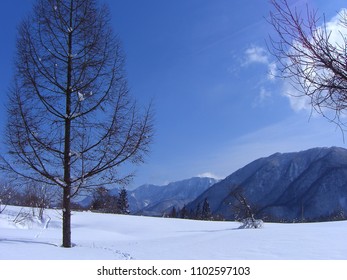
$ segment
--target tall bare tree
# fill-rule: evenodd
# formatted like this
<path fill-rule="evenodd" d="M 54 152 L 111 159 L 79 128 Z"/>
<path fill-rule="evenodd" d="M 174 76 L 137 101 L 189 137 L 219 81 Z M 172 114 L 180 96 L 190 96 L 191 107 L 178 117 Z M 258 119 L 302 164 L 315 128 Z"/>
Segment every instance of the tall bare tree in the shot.
<path fill-rule="evenodd" d="M 141 112 L 129 94 L 124 69 L 124 57 L 118 37 L 113 33 L 110 23 L 109 9 L 105 6 L 101 6 L 94 0 L 37 0 L 32 13 L 19 26 L 13 85 L 9 94 L 8 117 L 6 140 L 9 152 L 2 156 L 2 169 L 11 172 L 19 177 L 38 182 L 48 186 L 59 186 L 63 191 L 63 247 L 71 247 L 71 214 L 70 201 L 80 190 L 103 185 L 128 182 L 132 174 L 122 176 L 118 168 L 126 163 L 141 163 L 148 150 L 153 131 L 150 107 Z"/>
<path fill-rule="evenodd" d="M 307 6 L 303 9 L 299 9 L 290 4 L 287 0 L 271 0 L 273 10 L 270 14 L 270 23 L 274 29 L 276 35 L 271 38 L 270 49 L 279 62 L 282 77 L 289 79 L 299 94 L 310 98 L 312 108 L 330 120 L 338 124 L 342 129 L 345 124 L 345 118 L 340 117 L 346 113 L 347 105 L 347 69 L 346 65 L 347 59 L 347 14 L 345 10 L 341 11 L 338 17 L 338 28 L 332 29 L 326 21 L 323 14 L 320 18 L 318 12 L 312 9 Z"/>

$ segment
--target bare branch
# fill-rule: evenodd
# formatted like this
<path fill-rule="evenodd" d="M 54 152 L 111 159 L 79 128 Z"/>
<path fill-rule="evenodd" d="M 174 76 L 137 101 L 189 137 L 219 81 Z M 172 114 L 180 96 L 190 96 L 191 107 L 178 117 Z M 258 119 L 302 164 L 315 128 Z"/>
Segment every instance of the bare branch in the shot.
<path fill-rule="evenodd" d="M 327 24 L 325 17 L 319 18 L 317 11 L 312 10 L 306 5 L 306 13 L 299 12 L 297 8 L 290 6 L 287 0 L 270 0 L 274 9 L 270 14 L 269 22 L 274 29 L 277 37 L 270 37 L 270 50 L 277 59 L 280 66 L 281 77 L 289 80 L 294 88 L 298 91 L 297 96 L 306 96 L 310 98 L 313 109 L 335 123 L 342 127 L 345 126 L 344 114 L 347 107 L 347 70 L 346 66 L 347 56 L 347 42 L 346 38 L 347 24 L 347 12 L 344 10 L 338 15 L 339 21 L 335 21 L 336 29 L 332 29 L 331 25 Z"/>

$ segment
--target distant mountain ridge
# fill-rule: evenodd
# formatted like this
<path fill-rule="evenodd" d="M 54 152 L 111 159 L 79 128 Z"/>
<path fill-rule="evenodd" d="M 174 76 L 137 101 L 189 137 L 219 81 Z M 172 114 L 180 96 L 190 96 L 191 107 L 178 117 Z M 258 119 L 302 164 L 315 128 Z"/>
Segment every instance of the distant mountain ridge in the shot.
<path fill-rule="evenodd" d="M 194 177 L 192 178 L 174 182 L 164 185 L 158 185 L 148 184 L 142 185 L 133 190 L 127 190 L 127 194 L 130 213 L 151 216 L 162 216 L 166 214 L 169 214 L 173 207 L 179 209 L 195 199 L 202 193 L 218 181 L 217 179 L 206 177 Z M 93 202 L 93 195 L 88 195 L 82 200 L 76 203 L 85 208 L 90 208 Z M 111 196 L 118 196 L 120 190 L 119 188 L 115 188 L 108 191 Z"/>
<path fill-rule="evenodd" d="M 231 206 L 237 202 L 231 193 L 236 192 L 242 193 L 247 200 L 257 211 L 257 217 L 270 221 L 318 221 L 335 219 L 347 217 L 347 149 L 332 146 L 331 148 L 315 148 L 305 151 L 290 153 L 277 153 L 270 156 L 258 159 L 238 170 L 223 180 L 217 183 L 204 192 L 195 200 L 188 204 L 188 208 L 193 209 L 207 197 L 213 215 L 221 215 L 228 219 L 235 219 L 235 214 Z"/>
<path fill-rule="evenodd" d="M 256 217 L 264 220 L 277 222 L 322 221 L 347 218 L 347 149 L 332 146 L 331 148 L 313 148 L 305 151 L 289 153 L 276 153 L 267 157 L 260 158 L 246 165 L 222 180 L 196 177 L 171 183 L 161 186 L 149 184 L 143 185 L 132 191 L 128 190 L 128 197 L 130 213 L 151 216 L 162 216 L 169 213 L 174 206 L 179 211 L 185 204 L 188 210 L 195 211 L 207 198 L 213 216 L 223 217 L 228 220 L 234 220 L 236 216 L 233 207 L 236 201 L 232 193 L 241 193 L 256 212 Z M 91 203 L 92 197 L 88 197 L 80 204 L 87 208 Z M 111 195 L 117 195 L 120 189 L 109 190 Z"/>
<path fill-rule="evenodd" d="M 192 178 L 170 183 L 166 185 L 160 186 L 148 184 L 139 187 L 132 191 L 128 191 L 128 197 L 131 213 L 153 216 L 161 216 L 170 212 L 174 206 L 176 209 L 181 208 L 199 196 L 203 192 L 219 181 L 215 179 L 206 177 L 194 177 Z"/>

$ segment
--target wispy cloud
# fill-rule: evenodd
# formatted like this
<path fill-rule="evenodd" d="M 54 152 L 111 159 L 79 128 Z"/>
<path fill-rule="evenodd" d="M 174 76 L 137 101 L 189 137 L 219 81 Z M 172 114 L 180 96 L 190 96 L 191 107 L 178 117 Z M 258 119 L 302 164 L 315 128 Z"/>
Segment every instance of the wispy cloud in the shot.
<path fill-rule="evenodd" d="M 258 46 L 254 45 L 244 51 L 244 59 L 242 63 L 243 68 L 252 64 L 262 64 L 266 66 L 267 66 L 268 70 L 267 79 L 271 81 L 275 79 L 277 72 L 277 66 L 275 62 L 271 60 L 271 57 L 268 52 L 265 48 Z"/>
<path fill-rule="evenodd" d="M 269 58 L 265 49 L 261 47 L 257 46 L 253 46 L 245 50 L 245 60 L 243 64 L 245 66 L 246 66 L 253 63 L 257 63 L 268 64 L 269 62 Z"/>
<path fill-rule="evenodd" d="M 277 75 L 277 64 L 274 62 L 272 62 L 268 64 L 268 74 L 267 76 L 268 80 L 273 81 L 274 81 Z"/>
<path fill-rule="evenodd" d="M 254 100 L 252 106 L 254 107 L 258 107 L 264 105 L 267 100 L 271 99 L 272 95 L 272 93 L 266 89 L 266 88 L 262 86 L 258 95 Z"/>
<path fill-rule="evenodd" d="M 271 91 L 267 87 L 267 82 L 274 82 L 277 72 L 277 66 L 275 62 L 271 60 L 271 57 L 268 51 L 264 48 L 259 46 L 254 45 L 249 48 L 245 50 L 243 60 L 241 64 L 242 67 L 247 67 L 253 64 L 261 64 L 268 68 L 267 75 L 260 76 L 259 88 L 260 90 L 258 94 L 255 98 L 252 104 L 253 108 L 257 107 L 262 106 L 269 100 L 271 100 L 272 95 Z"/>

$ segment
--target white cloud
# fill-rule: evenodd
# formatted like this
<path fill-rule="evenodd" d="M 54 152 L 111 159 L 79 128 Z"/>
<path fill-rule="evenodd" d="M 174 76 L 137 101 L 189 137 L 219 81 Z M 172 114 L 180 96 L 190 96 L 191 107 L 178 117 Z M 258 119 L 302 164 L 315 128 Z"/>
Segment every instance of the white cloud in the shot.
<path fill-rule="evenodd" d="M 282 95 L 288 98 L 291 108 L 296 112 L 302 111 L 302 110 L 306 111 L 310 111 L 312 110 L 311 99 L 307 96 L 302 95 L 297 89 L 293 87 L 293 86 L 289 81 L 285 80 L 283 83 Z"/>
<path fill-rule="evenodd" d="M 268 69 L 267 79 L 271 81 L 274 81 L 277 74 L 277 67 L 276 63 L 270 60 L 270 57 L 268 52 L 265 48 L 258 46 L 253 46 L 245 50 L 245 57 L 243 63 L 242 61 L 242 66 L 245 67 L 251 64 L 257 63 L 260 64 L 266 65 Z"/>
<path fill-rule="evenodd" d="M 344 50 L 345 42 L 345 35 L 343 34 L 346 34 L 347 28 L 345 20 L 347 17 L 347 9 L 343 8 L 341 11 L 328 22 L 326 24 L 326 30 L 329 35 L 329 42 L 334 45 L 338 47 L 338 49 L 343 50 Z M 317 32 L 321 32 L 324 27 L 321 26 L 317 31 Z"/>
<path fill-rule="evenodd" d="M 203 177 L 213 178 L 219 180 L 224 178 L 219 176 L 218 176 L 215 174 L 211 172 L 205 172 L 201 174 L 198 174 L 197 177 L 198 177 L 205 178 Z"/>
<path fill-rule="evenodd" d="M 265 49 L 261 47 L 257 46 L 252 46 L 245 51 L 246 59 L 244 63 L 242 64 L 245 66 L 252 63 L 257 63 L 268 64 L 269 62 L 269 58 Z"/>

